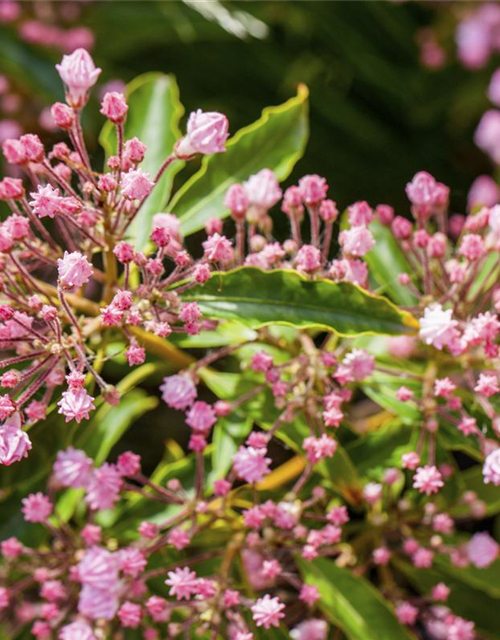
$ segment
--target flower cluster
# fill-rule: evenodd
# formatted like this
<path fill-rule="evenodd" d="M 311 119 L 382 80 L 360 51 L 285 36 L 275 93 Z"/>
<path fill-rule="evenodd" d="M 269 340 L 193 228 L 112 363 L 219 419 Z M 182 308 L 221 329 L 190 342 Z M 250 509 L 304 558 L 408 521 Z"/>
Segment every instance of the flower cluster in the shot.
<path fill-rule="evenodd" d="M 378 575 L 393 613 L 401 624 L 425 629 L 436 640 L 473 640 L 475 624 L 452 609 L 453 581 L 437 580 L 417 598 L 411 577 L 435 567 L 487 569 L 499 558 L 499 547 L 487 530 L 466 535 L 489 511 L 480 491 L 465 490 L 460 465 L 450 451 L 465 451 L 472 463 L 480 461 L 484 483 L 500 487 L 499 338 L 500 205 L 493 201 L 468 216 L 448 215 L 449 189 L 426 172 L 419 172 L 406 187 L 412 218 L 397 215 L 388 204 L 354 203 L 340 216 L 324 176 L 306 175 L 283 192 L 273 171 L 267 168 L 228 188 L 224 201 L 230 220 L 208 219 L 200 250 L 186 248 L 179 219 L 169 212 L 153 215 L 148 247 L 142 251 L 128 241 L 130 229 L 157 183 L 173 162 L 225 151 L 229 125 L 224 115 L 197 110 L 189 116 L 186 132 L 153 177 L 140 167 L 148 151 L 141 140 L 124 135 L 129 106 L 123 93 L 107 92 L 100 111 L 116 128 L 117 150 L 100 173 L 92 168 L 81 128 L 81 113 L 101 73 L 86 50 L 80 48 L 56 65 L 66 91 L 66 102 L 52 105 L 53 120 L 68 133 L 70 145 L 58 142 L 48 153 L 37 136 L 31 133 L 3 142 L 5 159 L 26 172 L 27 182 L 9 177 L 0 181 L 0 197 L 11 210 L 0 226 L 1 325 L 0 463 L 10 465 L 30 455 L 29 429 L 52 411 L 77 424 L 90 419 L 99 403 L 119 404 L 119 393 L 101 374 L 108 344 L 120 344 L 122 358 L 131 367 L 144 364 L 149 349 L 180 333 L 188 345 L 223 326 L 186 295 L 229 270 L 296 270 L 305 281 L 359 294 L 380 288 L 415 318 L 413 333 L 392 337 L 365 336 L 349 339 L 324 330 L 262 326 L 246 331 L 243 338 L 211 349 L 198 360 L 165 377 L 159 391 L 168 408 L 184 413 L 188 444 L 183 468 L 161 465 L 151 477 L 143 473 L 140 456 L 128 450 L 112 462 L 96 462 L 85 449 L 70 446 L 57 453 L 46 489 L 28 494 L 20 506 L 24 520 L 43 531 L 43 544 L 35 549 L 14 536 L 2 542 L 0 611 L 13 638 L 25 625 L 36 639 L 97 640 L 114 637 L 120 629 L 138 629 L 146 640 L 192 636 L 252 640 L 261 632 L 285 624 L 294 640 L 327 640 L 329 613 L 320 607 L 323 587 L 308 570 L 322 563 L 366 577 Z M 273 210 L 278 204 L 289 223 L 289 237 L 280 243 L 273 235 Z M 213 463 L 219 437 L 236 425 L 229 459 Z M 368 471 L 355 446 L 366 439 L 379 459 Z M 382 429 L 370 440 L 374 426 L 397 420 L 398 438 Z M 224 358 L 232 362 L 223 384 L 213 384 Z M 198 389 L 204 381 L 218 398 L 211 400 Z M 393 262 L 381 274 L 380 259 Z"/>

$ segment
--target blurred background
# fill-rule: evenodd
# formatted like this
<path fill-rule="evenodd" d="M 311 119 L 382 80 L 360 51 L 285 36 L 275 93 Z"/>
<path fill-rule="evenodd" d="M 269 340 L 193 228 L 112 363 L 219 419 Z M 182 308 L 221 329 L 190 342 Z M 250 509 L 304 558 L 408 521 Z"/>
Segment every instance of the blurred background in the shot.
<path fill-rule="evenodd" d="M 495 43 L 479 63 L 457 58 L 457 31 L 462 23 L 472 20 L 480 9 L 496 3 L 436 2 L 275 0 L 255 1 L 219 0 L 57 1 L 0 1 L 0 138 L 10 137 L 15 127 L 45 129 L 46 139 L 53 135 L 47 106 L 63 94 L 53 65 L 62 55 L 81 45 L 90 49 L 98 65 L 103 68 L 102 81 L 118 84 L 150 69 L 176 74 L 187 112 L 197 107 L 220 110 L 228 114 L 233 132 L 256 119 L 265 105 L 280 103 L 294 94 L 298 82 L 305 82 L 311 89 L 311 136 L 306 156 L 297 166 L 292 179 L 309 171 L 326 175 L 334 198 L 343 206 L 357 199 L 367 199 L 370 203 L 387 202 L 399 208 L 407 207 L 403 187 L 415 172 L 424 168 L 451 187 L 453 209 L 464 210 L 469 185 L 479 173 L 491 173 L 490 161 L 475 147 L 472 136 L 483 112 L 489 107 L 486 90 L 495 62 Z M 94 111 L 92 125 L 97 132 L 103 121 L 97 109 L 88 108 L 87 115 Z"/>
<path fill-rule="evenodd" d="M 264 106 L 282 103 L 295 94 L 299 81 L 310 87 L 310 141 L 304 158 L 297 165 L 288 183 L 309 172 L 326 176 L 332 197 L 343 207 L 363 198 L 373 205 L 384 202 L 395 206 L 399 214 L 409 215 L 404 186 L 417 171 L 425 169 L 450 187 L 452 211 L 465 212 L 469 188 L 479 174 L 494 174 L 493 163 L 474 143 L 474 133 L 484 113 L 491 108 L 487 86 L 499 60 L 500 36 L 500 7 L 499 3 L 288 0 L 284 1 L 190 0 L 26 1 L 0 0 L 0 140 L 36 130 L 48 144 L 63 138 L 51 122 L 49 106 L 64 95 L 54 65 L 64 55 L 81 46 L 89 49 L 104 74 L 85 113 L 88 143 L 96 161 L 103 155 L 96 139 L 105 119 L 99 113 L 98 101 L 106 90 L 119 89 L 141 72 L 160 71 L 176 74 L 186 112 L 199 108 L 226 112 L 233 132 L 257 119 Z M 157 428 L 168 424 L 168 436 L 183 445 L 187 436 L 181 417 L 162 405 L 137 421 L 120 443 L 120 450 L 131 448 L 142 453 L 146 472 L 157 464 L 166 430 Z M 157 395 L 161 378 L 148 381 L 147 393 Z"/>

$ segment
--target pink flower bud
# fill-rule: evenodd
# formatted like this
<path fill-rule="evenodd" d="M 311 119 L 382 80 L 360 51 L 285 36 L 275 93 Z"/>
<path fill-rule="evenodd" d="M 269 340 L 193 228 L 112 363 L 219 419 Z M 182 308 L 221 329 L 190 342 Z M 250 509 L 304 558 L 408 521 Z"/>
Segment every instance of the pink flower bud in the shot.
<path fill-rule="evenodd" d="M 14 200 L 22 198 L 25 192 L 23 187 L 22 180 L 14 178 L 6 177 L 0 182 L 0 200 L 7 200 L 12 199 Z"/>
<path fill-rule="evenodd" d="M 143 170 L 139 168 L 123 174 L 121 182 L 122 192 L 123 196 L 130 200 L 142 200 L 147 197 L 153 188 L 155 183 L 150 178 L 149 174 L 142 171 Z"/>
<path fill-rule="evenodd" d="M 396 238 L 401 239 L 407 239 L 411 237 L 412 229 L 412 225 L 410 221 L 400 216 L 396 216 L 392 222 L 391 227 L 393 233 Z"/>
<path fill-rule="evenodd" d="M 75 50 L 72 54 L 63 56 L 62 62 L 55 66 L 66 88 L 66 99 L 71 107 L 78 109 L 86 104 L 88 96 L 88 92 L 92 86 L 96 83 L 101 72 L 101 68 L 96 68 L 90 54 L 84 49 L 80 48 Z"/>
<path fill-rule="evenodd" d="M 319 214 L 324 222 L 333 222 L 337 219 L 338 215 L 338 209 L 336 203 L 332 200 L 326 199 L 321 202 L 319 210 Z"/>
<path fill-rule="evenodd" d="M 242 185 L 237 183 L 231 186 L 226 193 L 224 200 L 224 204 L 231 212 L 232 217 L 237 220 L 243 220 L 249 205 L 249 200 Z"/>
<path fill-rule="evenodd" d="M 214 154 L 226 151 L 224 144 L 229 136 L 228 127 L 228 121 L 225 115 L 215 112 L 203 112 L 201 109 L 191 113 L 188 120 L 186 136 L 176 143 L 175 152 L 179 158 L 189 158 L 197 153 L 204 154 Z"/>
<path fill-rule="evenodd" d="M 142 162 L 144 158 L 147 149 L 146 145 L 141 142 L 136 136 L 126 142 L 124 146 L 124 154 L 127 159 L 134 164 L 138 164 Z"/>
<path fill-rule="evenodd" d="M 125 121 L 128 109 L 129 108 L 126 102 L 125 96 L 121 93 L 117 92 L 109 92 L 104 95 L 101 105 L 100 113 L 102 114 L 115 124 L 120 124 Z"/>
<path fill-rule="evenodd" d="M 325 178 L 315 174 L 304 176 L 300 179 L 298 185 L 303 202 L 308 206 L 313 206 L 318 204 L 325 199 L 328 189 L 328 185 Z"/>

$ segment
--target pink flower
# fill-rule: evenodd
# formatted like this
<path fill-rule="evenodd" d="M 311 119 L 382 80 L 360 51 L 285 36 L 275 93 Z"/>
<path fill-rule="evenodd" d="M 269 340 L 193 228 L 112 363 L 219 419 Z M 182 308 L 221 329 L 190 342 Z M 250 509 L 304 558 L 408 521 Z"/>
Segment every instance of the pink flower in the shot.
<path fill-rule="evenodd" d="M 86 103 L 88 91 L 96 82 L 101 72 L 101 68 L 96 68 L 90 54 L 84 49 L 77 49 L 70 55 L 63 56 L 62 62 L 55 67 L 66 87 L 66 98 L 71 107 L 76 109 L 80 108 Z"/>
<path fill-rule="evenodd" d="M 474 534 L 467 544 L 467 554 L 469 559 L 474 566 L 481 569 L 486 568 L 496 560 L 499 555 L 500 548 L 496 541 L 486 532 L 483 532 Z"/>
<path fill-rule="evenodd" d="M 238 220 L 243 220 L 249 205 L 249 200 L 242 185 L 237 183 L 231 186 L 226 193 L 224 200 L 224 205 L 230 210 L 233 217 Z"/>
<path fill-rule="evenodd" d="M 233 466 L 237 476 L 250 483 L 260 482 L 270 471 L 269 466 L 272 460 L 266 457 L 267 452 L 265 448 L 257 448 L 241 446 L 233 458 Z"/>
<path fill-rule="evenodd" d="M 441 582 L 433 587 L 431 594 L 432 599 L 438 601 L 446 601 L 448 598 L 450 590 L 445 583 Z"/>
<path fill-rule="evenodd" d="M 214 411 L 212 407 L 203 401 L 197 401 L 191 407 L 187 414 L 186 422 L 193 430 L 202 434 L 207 434 L 215 423 L 217 419 Z"/>
<path fill-rule="evenodd" d="M 154 187 L 154 183 L 150 178 L 149 174 L 144 172 L 141 168 L 132 169 L 123 175 L 121 181 L 122 195 L 129 200 L 137 200 L 141 201 L 148 196 Z"/>
<path fill-rule="evenodd" d="M 19 413 L 15 413 L 14 415 L 7 419 L 3 425 L 0 425 L 0 464 L 7 466 L 19 461 L 28 456 L 28 452 L 32 447 L 30 439 L 27 433 L 23 431 L 20 427 L 21 422 Z"/>
<path fill-rule="evenodd" d="M 468 205 L 471 210 L 481 206 L 492 207 L 500 201 L 500 188 L 493 178 L 487 175 L 480 175 L 473 183 L 470 188 L 468 195 Z"/>
<path fill-rule="evenodd" d="M 491 109 L 485 112 L 476 130 L 474 138 L 476 145 L 489 155 L 496 164 L 500 164 L 500 111 Z"/>
<path fill-rule="evenodd" d="M 402 624 L 413 625 L 416 621 L 418 614 L 418 609 L 409 603 L 407 602 L 403 602 L 396 607 L 396 614 L 398 621 Z"/>
<path fill-rule="evenodd" d="M 102 527 L 88 523 L 81 531 L 81 536 L 86 546 L 92 546 L 100 543 L 102 539 Z"/>
<path fill-rule="evenodd" d="M 59 635 L 59 640 L 96 640 L 91 627 L 86 621 L 81 619 L 61 628 Z"/>
<path fill-rule="evenodd" d="M 125 575 L 137 578 L 144 570 L 147 564 L 147 560 L 143 553 L 138 549 L 131 547 L 127 547 L 118 551 L 118 559 L 120 568 Z"/>
<path fill-rule="evenodd" d="M 69 197 L 64 197 L 59 195 L 59 189 L 54 188 L 50 185 L 39 185 L 38 191 L 30 194 L 33 199 L 29 203 L 33 209 L 34 213 L 40 218 L 47 217 L 53 218 L 59 214 L 66 214 L 70 215 L 76 213 L 81 209 L 81 205 L 75 198 Z"/>
<path fill-rule="evenodd" d="M 70 289 L 82 286 L 88 282 L 93 273 L 92 265 L 84 255 L 78 252 L 74 252 L 70 253 L 65 251 L 62 259 L 58 259 L 58 271 L 59 281 L 63 287 Z"/>
<path fill-rule="evenodd" d="M 146 356 L 146 352 L 145 348 L 141 347 L 136 343 L 132 342 L 127 349 L 125 353 L 125 356 L 129 365 L 132 366 L 143 364 L 145 360 Z"/>
<path fill-rule="evenodd" d="M 10 599 L 10 594 L 7 588 L 0 586 L 0 612 L 1 612 L 8 607 Z"/>
<path fill-rule="evenodd" d="M 325 178 L 315 174 L 303 176 L 300 180 L 298 184 L 302 201 L 308 206 L 312 206 L 317 205 L 327 197 L 328 185 Z"/>
<path fill-rule="evenodd" d="M 116 124 L 122 123 L 125 121 L 128 108 L 125 97 L 122 93 L 116 92 L 109 92 L 104 95 L 101 105 L 101 109 L 100 112 L 112 122 Z"/>
<path fill-rule="evenodd" d="M 193 403 L 197 396 L 197 389 L 191 377 L 185 374 L 177 374 L 171 376 L 165 377 L 161 386 L 162 396 L 163 401 L 170 407 L 180 410 L 184 410 Z"/>
<path fill-rule="evenodd" d="M 320 598 L 320 594 L 318 588 L 314 585 L 303 584 L 301 588 L 299 596 L 299 599 L 306 603 L 309 606 L 313 606 Z"/>
<path fill-rule="evenodd" d="M 307 273 L 312 273 L 320 269 L 322 262 L 321 252 L 315 247 L 311 245 L 303 245 L 298 252 L 296 259 L 297 268 Z"/>
<path fill-rule="evenodd" d="M 487 455 L 482 469 L 485 484 L 493 483 L 496 486 L 500 486 L 500 447 L 491 452 Z"/>
<path fill-rule="evenodd" d="M 334 439 L 324 434 L 318 438 L 311 436 L 305 439 L 303 443 L 303 446 L 307 453 L 307 458 L 312 464 L 316 464 L 323 459 L 332 457 L 335 454 L 338 444 Z"/>
<path fill-rule="evenodd" d="M 402 464 L 403 468 L 415 470 L 420 463 L 420 457 L 417 453 L 412 451 L 402 455 Z"/>
<path fill-rule="evenodd" d="M 374 549 L 372 554 L 373 560 L 376 565 L 387 565 L 389 561 L 391 556 L 391 552 L 385 547 L 381 547 Z"/>
<path fill-rule="evenodd" d="M 476 635 L 474 630 L 475 626 L 473 622 L 465 620 L 459 617 L 454 617 L 448 627 L 447 632 L 446 640 L 474 640 Z"/>
<path fill-rule="evenodd" d="M 16 178 L 4 177 L 0 182 L 0 200 L 18 199 L 24 196 L 24 190 L 22 180 Z"/>
<path fill-rule="evenodd" d="M 487 397 L 490 397 L 498 393 L 500 389 L 498 385 L 498 381 L 497 376 L 493 374 L 481 373 L 474 389 L 476 393 L 483 395 Z"/>
<path fill-rule="evenodd" d="M 122 485 L 122 479 L 119 470 L 113 465 L 105 462 L 101 467 L 95 469 L 87 484 L 87 491 L 85 499 L 91 509 L 98 510 L 103 510 L 112 508 L 119 497 L 119 492 Z"/>
<path fill-rule="evenodd" d="M 423 547 L 419 547 L 412 556 L 413 565 L 417 568 L 429 568 L 432 566 L 434 554 L 432 551 Z"/>
<path fill-rule="evenodd" d="M 85 389 L 80 389 L 76 390 L 70 389 L 62 393 L 62 398 L 58 403 L 59 409 L 58 413 L 64 415 L 67 423 L 74 418 L 78 424 L 83 419 L 89 420 L 89 412 L 95 409 L 93 402 L 94 398 L 87 393 Z"/>
<path fill-rule="evenodd" d="M 56 462 L 54 463 L 53 472 L 55 480 L 61 485 L 65 487 L 71 487 L 76 488 L 85 487 L 90 477 L 92 469 L 92 460 L 82 451 L 69 447 L 67 450 L 58 452 Z"/>
<path fill-rule="evenodd" d="M 444 486 L 441 473 L 439 471 L 434 465 L 426 465 L 417 469 L 413 479 L 413 487 L 417 489 L 422 493 L 429 495 L 436 493 Z"/>
<path fill-rule="evenodd" d="M 257 173 L 251 176 L 247 181 L 243 183 L 243 187 L 249 201 L 250 205 L 266 210 L 274 206 L 282 198 L 282 192 L 274 172 L 269 169 L 263 169 Z"/>
<path fill-rule="evenodd" d="M 480 235 L 471 233 L 464 235 L 458 252 L 470 261 L 474 261 L 484 256 L 486 249 L 483 239 Z"/>
<path fill-rule="evenodd" d="M 326 640 L 328 632 L 328 626 L 325 620 L 319 619 L 311 619 L 301 622 L 300 624 L 290 631 L 290 637 L 294 640 Z"/>
<path fill-rule="evenodd" d="M 365 226 L 356 226 L 343 231 L 339 235 L 339 241 L 345 255 L 356 258 L 361 257 L 368 253 L 375 243 L 372 233 Z"/>
<path fill-rule="evenodd" d="M 435 380 L 434 389 L 434 393 L 436 397 L 449 398 L 457 388 L 455 384 L 447 377 L 445 378 Z"/>
<path fill-rule="evenodd" d="M 341 364 L 348 370 L 349 377 L 356 381 L 363 380 L 372 374 L 375 366 L 375 359 L 367 351 L 360 349 L 354 349 L 346 355 Z"/>
<path fill-rule="evenodd" d="M 125 601 L 118 611 L 118 616 L 123 627 L 128 628 L 136 628 L 139 626 L 142 616 L 142 609 L 140 605 L 129 601 Z"/>
<path fill-rule="evenodd" d="M 423 170 L 414 176 L 411 182 L 406 185 L 406 192 L 409 199 L 415 207 L 416 215 L 425 217 L 430 214 L 436 198 L 437 183 L 433 176 Z"/>
<path fill-rule="evenodd" d="M 280 621 L 284 616 L 283 610 L 286 606 L 276 597 L 272 598 L 268 593 L 263 598 L 259 598 L 254 605 L 251 606 L 252 616 L 254 621 L 258 627 L 262 626 L 267 630 L 273 626 L 275 627 L 279 627 Z"/>
<path fill-rule="evenodd" d="M 233 251 L 231 241 L 224 236 L 217 233 L 214 233 L 205 241 L 202 244 L 204 251 L 204 257 L 210 262 L 218 262 L 225 263 L 233 261 Z"/>
<path fill-rule="evenodd" d="M 366 201 L 359 201 L 348 207 L 348 215 L 349 223 L 352 227 L 363 226 L 368 226 L 372 221 L 374 217 L 373 211 Z M 380 216 L 379 206 L 377 210 Z"/>
<path fill-rule="evenodd" d="M 96 620 L 101 619 L 110 620 L 115 617 L 118 607 L 118 596 L 116 583 L 110 590 L 100 589 L 90 585 L 85 584 L 80 592 L 78 606 L 78 611 L 82 614 L 91 619 Z"/>
<path fill-rule="evenodd" d="M 30 494 L 25 498 L 22 501 L 23 506 L 21 510 L 24 515 L 24 519 L 28 522 L 39 523 L 45 523 L 52 512 L 53 505 L 47 496 L 40 492 L 35 493 L 37 494 Z"/>
<path fill-rule="evenodd" d="M 75 113 L 73 109 L 64 103 L 57 102 L 52 105 L 50 112 L 53 120 L 56 126 L 67 130 L 71 129 L 75 122 Z"/>
<path fill-rule="evenodd" d="M 87 550 L 78 564 L 78 578 L 83 585 L 106 591 L 112 590 L 116 586 L 118 579 L 118 570 L 119 568 L 117 555 L 101 547 L 95 546 Z"/>
<path fill-rule="evenodd" d="M 191 113 L 188 120 L 186 136 L 176 143 L 175 147 L 175 151 L 178 157 L 187 158 L 197 153 L 204 154 L 212 154 L 226 152 L 225 143 L 229 135 L 229 124 L 226 116 L 217 112 L 204 112 L 200 109 Z"/>
<path fill-rule="evenodd" d="M 117 464 L 117 468 L 120 475 L 125 476 L 132 477 L 140 473 L 141 469 L 141 456 L 130 451 L 125 451 L 118 457 Z"/>
<path fill-rule="evenodd" d="M 167 586 L 170 586 L 169 595 L 171 596 L 175 596 L 177 600 L 188 600 L 198 592 L 198 579 L 196 573 L 187 567 L 181 568 L 178 567 L 173 571 L 168 572 L 168 579 L 164 581 Z"/>
<path fill-rule="evenodd" d="M 6 558 L 11 558 L 11 559 L 19 557 L 23 553 L 24 547 L 22 543 L 15 537 L 12 537 L 4 540 L 0 543 L 0 547 L 2 555 Z"/>
<path fill-rule="evenodd" d="M 453 309 L 444 310 L 439 303 L 434 303 L 425 308 L 423 317 L 420 321 L 420 330 L 419 334 L 422 340 L 427 344 L 432 345 L 440 350 L 445 346 L 447 346 L 456 335 L 458 322 L 452 319 Z"/>

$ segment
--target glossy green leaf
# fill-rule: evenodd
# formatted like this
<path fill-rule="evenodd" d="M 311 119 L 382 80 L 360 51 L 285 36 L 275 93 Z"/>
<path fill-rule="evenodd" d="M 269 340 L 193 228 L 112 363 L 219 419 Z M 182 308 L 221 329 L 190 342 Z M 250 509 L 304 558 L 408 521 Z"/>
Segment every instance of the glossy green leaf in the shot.
<path fill-rule="evenodd" d="M 300 571 L 306 583 L 316 585 L 321 595 L 321 600 L 317 603 L 327 618 L 343 630 L 350 640 L 371 640 L 378 638 L 385 640 L 408 640 L 414 636 L 399 624 L 395 616 L 389 606 L 371 584 L 363 578 L 355 575 L 347 569 L 338 566 L 332 561 L 321 557 L 309 563 L 299 558 L 298 562 Z"/>
<path fill-rule="evenodd" d="M 408 333 L 415 329 L 416 322 L 410 314 L 401 311 L 384 298 L 371 294 L 351 283 L 335 283 L 325 279 L 311 280 L 294 271 L 288 270 L 275 270 L 266 272 L 254 267 L 244 267 L 225 273 L 215 274 L 205 285 L 192 288 L 183 295 L 184 301 L 196 301 L 207 318 L 237 320 L 246 325 L 255 328 L 276 324 L 292 326 L 303 329 L 310 328 L 333 331 L 344 336 L 354 336 L 362 334 L 395 334 Z"/>
<path fill-rule="evenodd" d="M 264 168 L 272 169 L 280 181 L 286 178 L 302 155 L 308 138 L 308 88 L 300 84 L 297 95 L 281 105 L 264 109 L 259 120 L 237 132 L 227 143 L 227 152 L 205 157 L 199 170 L 177 193 L 169 205 L 169 210 L 174 212 L 182 221 L 181 230 L 186 236 L 203 228 L 207 220 L 213 217 L 221 218 L 230 214 L 223 202 L 225 193 L 232 184 L 243 181 Z"/>
<path fill-rule="evenodd" d="M 396 304 L 411 305 L 415 303 L 415 298 L 409 290 L 398 282 L 398 275 L 402 272 L 412 274 L 413 270 L 390 230 L 378 221 L 374 221 L 370 224 L 370 229 L 376 241 L 374 246 L 365 257 L 371 275 L 380 286 L 380 293 L 389 296 Z"/>
<path fill-rule="evenodd" d="M 179 100 L 179 90 L 174 76 L 158 73 L 147 73 L 136 78 L 127 87 L 129 109 L 125 126 L 125 140 L 137 136 L 148 148 L 141 168 L 153 178 L 163 163 L 172 152 L 175 143 L 181 136 L 178 124 L 185 110 Z M 133 240 L 138 251 L 145 248 L 151 230 L 151 219 L 154 214 L 163 210 L 170 196 L 173 180 L 176 174 L 183 166 L 183 162 L 175 161 L 167 169 L 157 185 L 142 207 L 128 231 L 128 237 Z M 108 121 L 101 131 L 100 142 L 108 156 L 116 152 L 116 140 L 115 127 Z"/>

